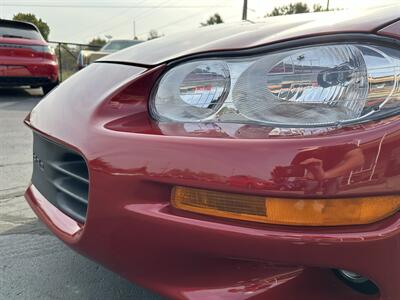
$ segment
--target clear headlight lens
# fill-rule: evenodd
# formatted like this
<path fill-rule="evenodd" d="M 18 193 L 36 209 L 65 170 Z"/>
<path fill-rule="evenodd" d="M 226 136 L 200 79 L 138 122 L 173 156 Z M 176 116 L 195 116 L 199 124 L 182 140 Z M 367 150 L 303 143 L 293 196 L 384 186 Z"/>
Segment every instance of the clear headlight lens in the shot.
<path fill-rule="evenodd" d="M 227 63 L 215 60 L 203 61 L 193 62 L 181 65 L 175 68 L 173 72 L 167 73 L 163 78 L 157 93 L 157 99 L 154 104 L 157 112 L 169 119 L 177 121 L 197 120 L 202 120 L 213 115 L 220 109 L 229 93 L 230 85 L 230 75 Z"/>
<path fill-rule="evenodd" d="M 336 44 L 316 46 L 274 53 L 267 55 L 247 58 L 215 59 L 188 62 L 171 69 L 162 77 L 152 98 L 150 106 L 154 117 L 160 121 L 261 123 L 277 126 L 305 127 L 312 126 L 330 126 L 381 117 L 399 110 L 400 90 L 400 51 L 377 46 L 354 44 Z"/>

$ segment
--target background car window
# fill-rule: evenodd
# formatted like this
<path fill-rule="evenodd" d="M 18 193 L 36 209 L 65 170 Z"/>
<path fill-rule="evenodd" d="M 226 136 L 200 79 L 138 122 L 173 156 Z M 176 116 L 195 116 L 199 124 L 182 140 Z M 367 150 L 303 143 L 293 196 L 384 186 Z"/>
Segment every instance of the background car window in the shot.
<path fill-rule="evenodd" d="M 0 37 L 18 38 L 29 39 L 37 40 L 41 40 L 43 39 L 40 33 L 33 29 L 18 28 L 6 26 L 0 26 Z"/>
<path fill-rule="evenodd" d="M 138 43 L 138 41 L 114 41 L 105 45 L 102 49 L 102 51 L 108 51 L 112 52 L 121 50 L 134 45 Z"/>

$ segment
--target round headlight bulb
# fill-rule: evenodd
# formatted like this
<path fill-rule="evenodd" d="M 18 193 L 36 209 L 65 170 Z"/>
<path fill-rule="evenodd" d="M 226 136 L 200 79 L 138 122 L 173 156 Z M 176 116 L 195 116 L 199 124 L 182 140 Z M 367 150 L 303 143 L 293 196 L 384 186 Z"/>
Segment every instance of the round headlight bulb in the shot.
<path fill-rule="evenodd" d="M 205 61 L 195 61 L 181 65 L 173 69 L 164 76 L 159 83 L 157 93 L 153 99 L 153 112 L 161 116 L 168 116 L 168 120 L 186 122 L 198 122 L 206 119 L 216 113 L 223 104 L 229 94 L 231 81 L 230 80 L 230 74 L 228 65 L 224 61 L 214 60 L 209 60 Z"/>

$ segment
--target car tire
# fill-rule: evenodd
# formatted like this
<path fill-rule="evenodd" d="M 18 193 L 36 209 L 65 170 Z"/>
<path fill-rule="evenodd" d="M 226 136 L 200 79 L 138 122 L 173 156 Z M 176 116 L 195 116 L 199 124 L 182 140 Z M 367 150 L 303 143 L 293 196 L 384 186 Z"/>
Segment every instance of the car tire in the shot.
<path fill-rule="evenodd" d="M 46 95 L 52 90 L 59 84 L 58 80 L 57 82 L 42 86 L 43 95 Z"/>

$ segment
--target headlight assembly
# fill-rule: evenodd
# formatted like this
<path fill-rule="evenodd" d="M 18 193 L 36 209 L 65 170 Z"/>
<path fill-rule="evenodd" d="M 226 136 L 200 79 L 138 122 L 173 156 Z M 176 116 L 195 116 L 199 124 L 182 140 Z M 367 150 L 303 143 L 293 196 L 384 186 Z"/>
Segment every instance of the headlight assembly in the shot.
<path fill-rule="evenodd" d="M 159 82 L 150 102 L 152 116 L 160 121 L 187 122 L 211 122 L 258 123 L 281 127 L 313 127 L 334 126 L 381 118 L 386 115 L 399 111 L 400 89 L 399 85 L 400 75 L 400 51 L 384 47 L 365 44 L 342 43 L 313 46 L 278 52 L 260 56 L 219 59 L 195 60 L 178 65 L 166 72 Z"/>

